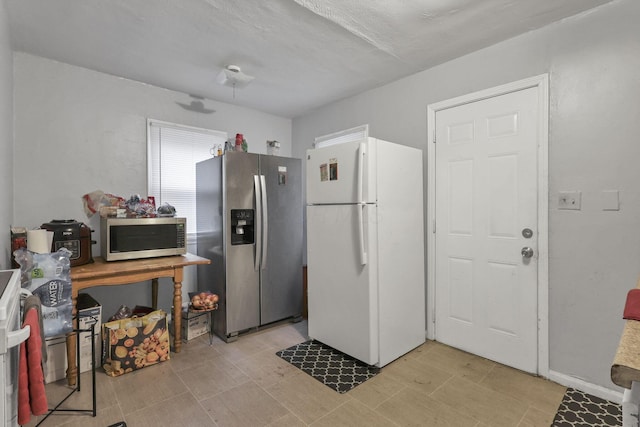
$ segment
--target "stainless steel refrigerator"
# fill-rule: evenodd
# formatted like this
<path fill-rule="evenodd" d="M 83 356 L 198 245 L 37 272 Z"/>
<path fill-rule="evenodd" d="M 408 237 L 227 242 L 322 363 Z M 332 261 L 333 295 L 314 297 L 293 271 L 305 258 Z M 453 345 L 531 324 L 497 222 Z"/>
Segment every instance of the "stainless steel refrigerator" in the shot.
<path fill-rule="evenodd" d="M 219 307 L 213 314 L 214 332 L 228 342 L 236 339 L 239 333 L 286 318 L 301 319 L 302 307 L 302 265 L 303 239 L 301 159 L 236 152 L 228 152 L 196 164 L 197 241 L 198 255 L 210 259 L 212 264 L 198 266 L 198 287 L 200 291 L 212 291 L 220 296 Z"/>

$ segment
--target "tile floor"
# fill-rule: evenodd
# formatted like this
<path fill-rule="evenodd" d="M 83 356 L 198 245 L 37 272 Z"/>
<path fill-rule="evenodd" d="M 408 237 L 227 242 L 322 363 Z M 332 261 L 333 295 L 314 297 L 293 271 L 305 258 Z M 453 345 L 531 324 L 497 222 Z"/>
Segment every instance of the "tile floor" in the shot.
<path fill-rule="evenodd" d="M 211 346 L 206 335 L 183 345 L 181 354 L 172 353 L 170 361 L 114 378 L 108 377 L 100 369 L 97 373 L 97 417 L 73 413 L 56 413 L 43 422 L 41 426 L 88 426 L 105 427 L 125 420 L 128 427 L 149 426 L 332 426 L 438 426 L 513 427 L 549 426 L 565 392 L 564 387 L 438 343 L 430 341 L 383 368 L 377 376 L 347 393 L 339 394 L 276 356 L 275 352 L 306 340 L 306 321 L 295 324 L 287 322 L 242 336 L 236 342 L 227 344 L 215 337 Z M 63 406 L 74 408 L 91 408 L 91 386 L 89 373 L 84 373 L 82 392 L 74 394 Z M 51 403 L 68 393 L 64 380 L 46 386 Z M 39 420 L 34 417 L 29 425 L 34 426 Z"/>

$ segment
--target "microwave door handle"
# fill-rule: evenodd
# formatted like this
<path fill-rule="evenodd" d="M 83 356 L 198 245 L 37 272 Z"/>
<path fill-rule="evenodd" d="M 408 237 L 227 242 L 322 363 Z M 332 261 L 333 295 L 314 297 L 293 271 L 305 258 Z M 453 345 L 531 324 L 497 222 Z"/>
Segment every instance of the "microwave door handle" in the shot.
<path fill-rule="evenodd" d="M 30 335 L 30 326 L 26 324 L 23 328 L 13 331 L 7 333 L 7 348 L 12 348 L 20 344 L 28 339 Z"/>
<path fill-rule="evenodd" d="M 260 178 L 262 197 L 262 222 L 263 232 L 261 268 L 265 269 L 267 265 L 267 258 L 268 236 L 268 211 L 267 198 L 266 183 L 265 176 L 261 174 Z"/>
<path fill-rule="evenodd" d="M 254 232 L 255 240 L 254 270 L 259 272 L 260 266 L 260 262 L 262 250 L 262 212 L 261 203 L 262 197 L 261 193 L 260 178 L 258 175 L 254 175 L 255 212 L 256 217 L 255 220 L 255 228 Z"/>

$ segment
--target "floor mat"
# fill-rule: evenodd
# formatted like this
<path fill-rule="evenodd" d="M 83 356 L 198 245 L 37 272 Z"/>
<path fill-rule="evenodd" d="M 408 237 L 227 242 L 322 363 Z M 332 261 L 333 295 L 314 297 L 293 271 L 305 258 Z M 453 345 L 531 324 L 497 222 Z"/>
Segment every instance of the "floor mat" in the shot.
<path fill-rule="evenodd" d="M 568 388 L 559 407 L 551 427 L 579 427 L 622 426 L 622 418 L 621 405 L 587 394 L 575 389 Z"/>
<path fill-rule="evenodd" d="M 340 352 L 317 341 L 310 340 L 280 351 L 275 354 L 327 386 L 340 393 L 345 393 L 375 376 L 379 372 L 379 368 L 373 367 Z"/>

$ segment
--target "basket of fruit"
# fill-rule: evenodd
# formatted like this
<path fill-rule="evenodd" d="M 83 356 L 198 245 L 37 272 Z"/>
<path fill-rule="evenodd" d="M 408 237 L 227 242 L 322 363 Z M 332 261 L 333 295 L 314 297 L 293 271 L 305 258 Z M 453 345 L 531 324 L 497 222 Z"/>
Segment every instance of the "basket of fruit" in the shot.
<path fill-rule="evenodd" d="M 219 299 L 218 295 L 210 292 L 201 292 L 197 293 L 189 293 L 190 299 L 190 305 L 189 309 L 192 311 L 196 311 L 200 312 L 205 311 L 209 311 L 217 309 Z"/>

